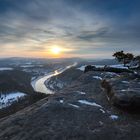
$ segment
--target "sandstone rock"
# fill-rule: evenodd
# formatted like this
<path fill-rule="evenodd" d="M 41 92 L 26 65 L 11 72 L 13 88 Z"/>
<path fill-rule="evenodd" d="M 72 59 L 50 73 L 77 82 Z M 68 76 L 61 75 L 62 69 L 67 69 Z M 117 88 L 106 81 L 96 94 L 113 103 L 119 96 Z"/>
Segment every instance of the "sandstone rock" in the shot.
<path fill-rule="evenodd" d="M 129 77 L 126 82 L 126 79 L 124 82 L 124 77 L 119 77 L 121 78 L 117 78 L 112 80 L 103 80 L 102 83 L 102 87 L 106 89 L 107 95 L 111 103 L 115 106 L 130 110 L 138 110 L 140 106 L 140 84 L 138 79 L 130 79 L 133 77 Z"/>

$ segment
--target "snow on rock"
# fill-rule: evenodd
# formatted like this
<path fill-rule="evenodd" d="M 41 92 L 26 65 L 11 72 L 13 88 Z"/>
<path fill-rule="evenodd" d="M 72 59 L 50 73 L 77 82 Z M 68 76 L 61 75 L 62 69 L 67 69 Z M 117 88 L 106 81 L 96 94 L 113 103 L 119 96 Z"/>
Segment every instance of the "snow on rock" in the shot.
<path fill-rule="evenodd" d="M 102 109 L 99 110 L 104 114 L 106 112 Z"/>
<path fill-rule="evenodd" d="M 10 70 L 13 70 L 13 68 L 7 67 L 2 67 L 1 66 L 0 71 Z"/>
<path fill-rule="evenodd" d="M 85 92 L 77 91 L 76 92 L 82 95 L 83 95 L 87 94 Z"/>
<path fill-rule="evenodd" d="M 128 90 L 122 89 L 121 91 L 124 92 Z"/>
<path fill-rule="evenodd" d="M 107 67 L 116 68 L 124 69 L 128 69 L 128 67 L 126 67 L 122 64 L 117 64 L 115 65 L 107 65 Z M 104 65 L 93 65 L 97 68 L 104 68 L 106 66 Z"/>
<path fill-rule="evenodd" d="M 97 68 L 104 68 L 105 65 L 92 65 L 95 66 Z"/>
<path fill-rule="evenodd" d="M 31 78 L 31 81 L 35 80 L 37 77 L 35 76 Z"/>
<path fill-rule="evenodd" d="M 87 65 L 84 65 L 78 68 L 76 68 L 82 71 L 84 71 L 86 66 Z"/>
<path fill-rule="evenodd" d="M 107 75 L 114 76 L 120 76 L 120 75 L 113 72 L 106 72 Z"/>
<path fill-rule="evenodd" d="M 76 108 L 81 108 L 77 105 L 69 103 L 69 105 Z"/>
<path fill-rule="evenodd" d="M 86 100 L 78 100 L 79 103 L 88 105 L 93 106 L 99 107 L 102 108 L 102 106 L 98 104 L 97 104 L 94 102 L 90 102 Z"/>
<path fill-rule="evenodd" d="M 122 83 L 129 84 L 131 82 L 126 81 L 122 81 Z"/>
<path fill-rule="evenodd" d="M 57 87 L 61 89 L 65 86 L 64 85 L 62 82 L 58 82 L 60 83 L 57 83 Z"/>
<path fill-rule="evenodd" d="M 110 65 L 110 67 L 114 68 L 127 69 L 129 68 L 127 67 L 126 67 L 122 64 L 118 64 L 116 65 Z"/>
<path fill-rule="evenodd" d="M 11 102 L 18 101 L 18 99 L 25 96 L 27 94 L 20 92 L 14 92 L 6 94 L 1 94 L 0 97 L 0 109 L 4 108 L 5 107 L 9 106 L 13 103 Z"/>
<path fill-rule="evenodd" d="M 26 68 L 31 68 L 35 66 L 33 65 L 23 65 L 19 67 Z"/>
<path fill-rule="evenodd" d="M 124 69 L 128 69 L 128 67 L 126 67 L 122 64 L 117 64 L 115 65 L 107 65 L 107 67 L 115 68 Z M 84 71 L 86 66 L 88 65 L 84 65 L 78 68 L 76 68 L 82 71 Z M 91 65 L 94 66 L 97 68 L 104 68 L 106 66 L 104 65 Z"/>
<path fill-rule="evenodd" d="M 64 100 L 60 100 L 59 99 L 60 103 L 64 103 Z"/>
<path fill-rule="evenodd" d="M 93 76 L 94 79 L 102 80 L 102 78 L 98 76 Z"/>
<path fill-rule="evenodd" d="M 48 86 L 53 90 L 54 90 L 54 86 L 55 85 L 51 84 Z"/>
<path fill-rule="evenodd" d="M 105 124 L 101 121 L 99 121 L 99 124 L 101 125 Z"/>
<path fill-rule="evenodd" d="M 117 120 L 119 117 L 116 115 L 110 115 L 109 117 L 113 120 Z"/>

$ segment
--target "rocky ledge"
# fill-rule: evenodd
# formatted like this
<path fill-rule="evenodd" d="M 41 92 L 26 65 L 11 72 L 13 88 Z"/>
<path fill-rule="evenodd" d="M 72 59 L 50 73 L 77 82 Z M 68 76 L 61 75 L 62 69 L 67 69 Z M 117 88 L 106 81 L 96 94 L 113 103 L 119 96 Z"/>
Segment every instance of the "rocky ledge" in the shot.
<path fill-rule="evenodd" d="M 108 98 L 112 104 L 118 107 L 120 107 L 124 109 L 136 111 L 139 111 L 140 103 L 140 79 L 138 78 L 133 74 L 130 74 L 127 73 L 123 74 L 118 77 L 117 77 L 110 79 L 104 79 L 102 82 L 102 86 L 105 88 L 107 95 Z"/>
<path fill-rule="evenodd" d="M 57 91 L 54 95 L 51 95 L 44 99 L 10 116 L 0 119 L 0 140 L 55 140 L 125 140 L 123 139 L 132 140 L 139 140 L 140 136 L 140 114 L 128 114 L 127 112 L 119 110 L 110 104 L 106 98 L 106 94 L 101 86 L 103 79 L 111 79 L 115 77 L 119 79 L 121 75 L 119 74 L 107 72 L 99 72 L 91 71 L 86 73 L 82 73 L 81 71 L 76 69 L 72 69 L 70 73 L 75 73 L 73 77 L 67 70 L 64 74 L 68 76 L 69 81 L 67 86 L 61 90 Z M 63 73 L 57 77 L 57 81 L 64 79 Z M 126 80 L 124 79 L 124 85 L 126 84 Z"/>
<path fill-rule="evenodd" d="M 134 111 L 139 112 L 140 102 L 140 78 L 139 69 L 135 69 L 135 70 L 124 67 L 118 68 L 120 67 L 102 66 L 99 67 L 95 66 L 89 65 L 87 66 L 86 66 L 84 71 L 85 73 L 91 71 L 92 71 L 95 73 L 99 73 L 100 77 L 102 77 L 102 81 L 101 84 L 102 86 L 105 90 L 106 91 L 108 100 L 112 103 L 111 104 L 117 107 L 131 111 Z M 109 75 L 106 73 L 111 73 L 113 74 L 112 77 L 108 77 L 107 75 Z M 101 75 L 106 72 L 105 76 Z"/>

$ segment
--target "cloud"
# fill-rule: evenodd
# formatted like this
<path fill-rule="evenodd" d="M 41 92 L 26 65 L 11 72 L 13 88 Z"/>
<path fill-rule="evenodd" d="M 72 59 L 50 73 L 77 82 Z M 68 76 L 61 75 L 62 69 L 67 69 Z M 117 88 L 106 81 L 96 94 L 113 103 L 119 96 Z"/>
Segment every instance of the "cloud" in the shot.
<path fill-rule="evenodd" d="M 0 9 L 0 45 L 5 54 L 8 49 L 12 51 L 12 49 L 8 47 L 11 44 L 16 49 L 20 51 L 18 52 L 24 51 L 35 52 L 46 51 L 50 46 L 54 44 L 58 44 L 73 50 L 72 52 L 67 52 L 70 56 L 75 55 L 80 55 L 85 53 L 85 58 L 89 53 L 90 57 L 92 52 L 95 53 L 102 54 L 102 57 L 107 56 L 106 54 L 110 54 L 115 50 L 123 49 L 125 50 L 139 52 L 140 48 L 139 46 L 140 42 L 139 37 L 140 39 L 140 21 L 139 17 L 140 11 L 139 6 L 140 2 L 136 0 L 132 1 L 128 0 L 118 1 L 114 0 L 110 0 L 106 1 L 102 0 L 89 0 L 91 1 L 83 0 L 51 0 L 21 0 L 23 1 L 15 0 L 1 0 Z"/>

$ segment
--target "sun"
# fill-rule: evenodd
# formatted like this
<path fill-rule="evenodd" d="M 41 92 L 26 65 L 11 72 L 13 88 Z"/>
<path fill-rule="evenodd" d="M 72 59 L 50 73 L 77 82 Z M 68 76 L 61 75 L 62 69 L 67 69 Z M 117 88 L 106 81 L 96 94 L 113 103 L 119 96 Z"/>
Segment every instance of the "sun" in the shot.
<path fill-rule="evenodd" d="M 62 51 L 62 49 L 61 48 L 57 46 L 53 46 L 51 49 L 51 53 L 55 55 L 57 55 L 61 53 Z"/>

